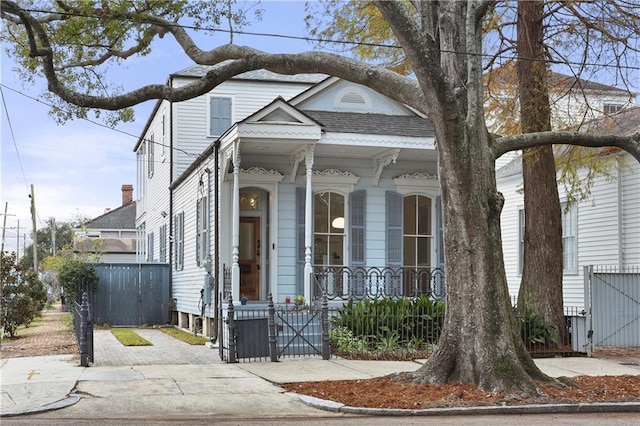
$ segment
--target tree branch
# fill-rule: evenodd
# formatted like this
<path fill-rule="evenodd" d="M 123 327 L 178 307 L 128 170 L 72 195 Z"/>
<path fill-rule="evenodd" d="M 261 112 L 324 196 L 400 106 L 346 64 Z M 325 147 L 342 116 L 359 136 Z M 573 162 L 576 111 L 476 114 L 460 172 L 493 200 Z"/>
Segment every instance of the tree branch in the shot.
<path fill-rule="evenodd" d="M 574 145 L 595 148 L 610 146 L 621 148 L 631 154 L 636 160 L 640 162 L 640 131 L 628 136 L 614 135 L 593 135 L 585 133 L 553 131 L 555 132 L 547 132 L 531 133 L 502 137 L 495 140 L 493 147 L 495 159 L 508 152 L 540 146 L 555 144 Z"/>

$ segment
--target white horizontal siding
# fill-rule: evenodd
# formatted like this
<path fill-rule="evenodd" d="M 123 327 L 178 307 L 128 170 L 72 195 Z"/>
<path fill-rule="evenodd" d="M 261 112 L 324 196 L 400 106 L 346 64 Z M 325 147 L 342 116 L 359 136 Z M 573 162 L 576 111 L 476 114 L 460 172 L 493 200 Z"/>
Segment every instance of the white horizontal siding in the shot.
<path fill-rule="evenodd" d="M 624 154 L 621 166 L 621 185 L 623 236 L 623 264 L 627 266 L 635 266 L 640 265 L 640 163 L 628 154 Z"/>
<path fill-rule="evenodd" d="M 173 212 L 174 216 L 182 212 L 184 213 L 184 267 L 181 271 L 172 270 L 173 276 L 173 295 L 177 300 L 177 311 L 199 314 L 198 304 L 200 297 L 200 291 L 204 284 L 205 268 L 197 266 L 196 257 L 196 201 L 198 197 L 200 173 L 208 166 L 213 170 L 213 165 L 206 163 L 187 178 L 174 190 L 174 207 Z"/>
<path fill-rule="evenodd" d="M 591 265 L 617 265 L 619 260 L 618 245 L 618 181 L 612 182 L 603 177 L 598 177 L 595 181 L 588 199 L 577 203 L 578 269 L 576 273 L 563 275 L 563 296 L 565 306 L 584 307 L 584 288 L 583 267 Z M 499 180 L 498 187 L 505 197 L 505 204 L 501 217 L 504 260 L 510 294 L 517 295 L 521 277 L 518 272 L 518 208 L 523 205 L 523 195 L 516 192 L 521 183 L 521 177 L 510 177 Z M 623 201 L 623 241 L 624 261 L 627 266 L 637 264 L 640 257 L 640 179 L 637 164 L 624 169 L 622 183 Z M 561 186 L 559 190 L 561 200 L 567 199 Z"/>
<path fill-rule="evenodd" d="M 499 189 L 505 197 L 505 201 L 501 216 L 501 229 L 505 269 L 510 295 L 517 296 L 520 284 L 521 278 L 518 266 L 519 247 L 518 214 L 519 209 L 523 207 L 523 195 L 518 190 L 521 184 L 521 179 L 517 177 L 510 177 L 499 181 Z"/>

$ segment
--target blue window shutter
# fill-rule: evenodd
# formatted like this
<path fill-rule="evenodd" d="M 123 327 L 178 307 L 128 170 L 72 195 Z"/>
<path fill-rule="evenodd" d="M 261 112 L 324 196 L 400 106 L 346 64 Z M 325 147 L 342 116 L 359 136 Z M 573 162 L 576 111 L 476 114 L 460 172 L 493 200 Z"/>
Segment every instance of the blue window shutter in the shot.
<path fill-rule="evenodd" d="M 217 97 L 210 97 L 210 135 L 219 136 L 223 134 L 231 125 L 231 98 Z"/>
<path fill-rule="evenodd" d="M 366 237 L 365 233 L 366 217 L 366 190 L 360 190 L 350 193 L 349 207 L 350 213 L 349 217 L 350 241 L 350 252 L 351 256 L 350 267 L 365 267 L 365 259 Z"/>
<path fill-rule="evenodd" d="M 441 196 L 437 196 L 435 202 L 435 206 L 436 224 L 434 236 L 435 236 L 437 254 L 436 265 L 440 268 L 444 268 L 445 263 L 444 258 L 444 247 L 443 228 L 442 205 L 441 200 Z"/>
<path fill-rule="evenodd" d="M 386 253 L 387 261 L 387 267 L 397 268 L 402 267 L 402 248 L 403 226 L 403 196 L 399 193 L 392 191 L 386 191 L 386 207 L 387 249 Z"/>
<path fill-rule="evenodd" d="M 304 294 L 304 277 L 305 255 L 305 219 L 306 189 L 300 187 L 296 189 L 296 255 L 296 269 L 297 273 L 296 280 L 296 294 Z"/>

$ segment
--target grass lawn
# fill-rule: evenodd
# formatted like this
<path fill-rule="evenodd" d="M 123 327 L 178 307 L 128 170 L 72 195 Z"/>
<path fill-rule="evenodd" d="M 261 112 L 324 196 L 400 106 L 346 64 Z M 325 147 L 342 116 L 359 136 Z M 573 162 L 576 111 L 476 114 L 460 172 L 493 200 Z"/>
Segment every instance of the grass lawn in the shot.
<path fill-rule="evenodd" d="M 201 336 L 197 336 L 174 327 L 167 327 L 163 328 L 160 328 L 161 331 L 169 335 L 186 343 L 193 345 L 203 345 L 210 340 L 206 338 Z"/>
<path fill-rule="evenodd" d="M 112 334 L 125 346 L 152 346 L 153 344 L 147 340 L 143 338 L 131 329 L 127 328 L 116 328 L 111 330 Z"/>

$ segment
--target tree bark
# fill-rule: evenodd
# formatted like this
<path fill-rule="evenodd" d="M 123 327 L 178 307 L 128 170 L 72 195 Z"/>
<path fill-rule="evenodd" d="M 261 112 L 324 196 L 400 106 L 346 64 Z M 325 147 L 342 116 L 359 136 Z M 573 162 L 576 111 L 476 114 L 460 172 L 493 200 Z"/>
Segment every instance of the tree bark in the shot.
<path fill-rule="evenodd" d="M 532 378 L 546 379 L 534 364 L 521 339 L 510 302 L 502 254 L 500 215 L 504 200 L 497 190 L 495 176 L 495 159 L 491 151 L 492 140 L 486 128 L 482 109 L 480 21 L 475 19 L 474 1 L 465 7 L 458 2 L 442 2 L 440 6 L 440 37 L 441 63 L 447 77 L 443 84 L 446 95 L 432 110 L 439 112 L 432 115 L 438 142 L 438 166 L 442 195 L 447 286 L 447 308 L 441 336 L 436 349 L 424 365 L 411 376 L 418 382 L 452 382 L 473 383 L 488 392 L 503 391 L 515 394 L 534 395 L 538 392 Z M 465 65 L 460 65 L 461 56 L 450 52 L 468 52 Z M 431 66 L 425 61 L 416 66 L 419 82 L 422 74 L 418 68 Z"/>
<path fill-rule="evenodd" d="M 536 316 L 544 319 L 547 328 L 557 344 L 565 342 L 566 330 L 563 307 L 563 257 L 561 211 L 558 195 L 553 147 L 549 145 L 524 150 L 522 158 L 525 220 L 522 276 L 517 305 L 518 314 L 527 318 Z M 518 36 L 517 50 L 518 56 L 517 67 L 522 133 L 551 131 L 551 116 L 548 83 L 548 71 L 546 67 L 543 39 L 543 26 L 544 2 L 518 2 L 517 32 Z"/>

